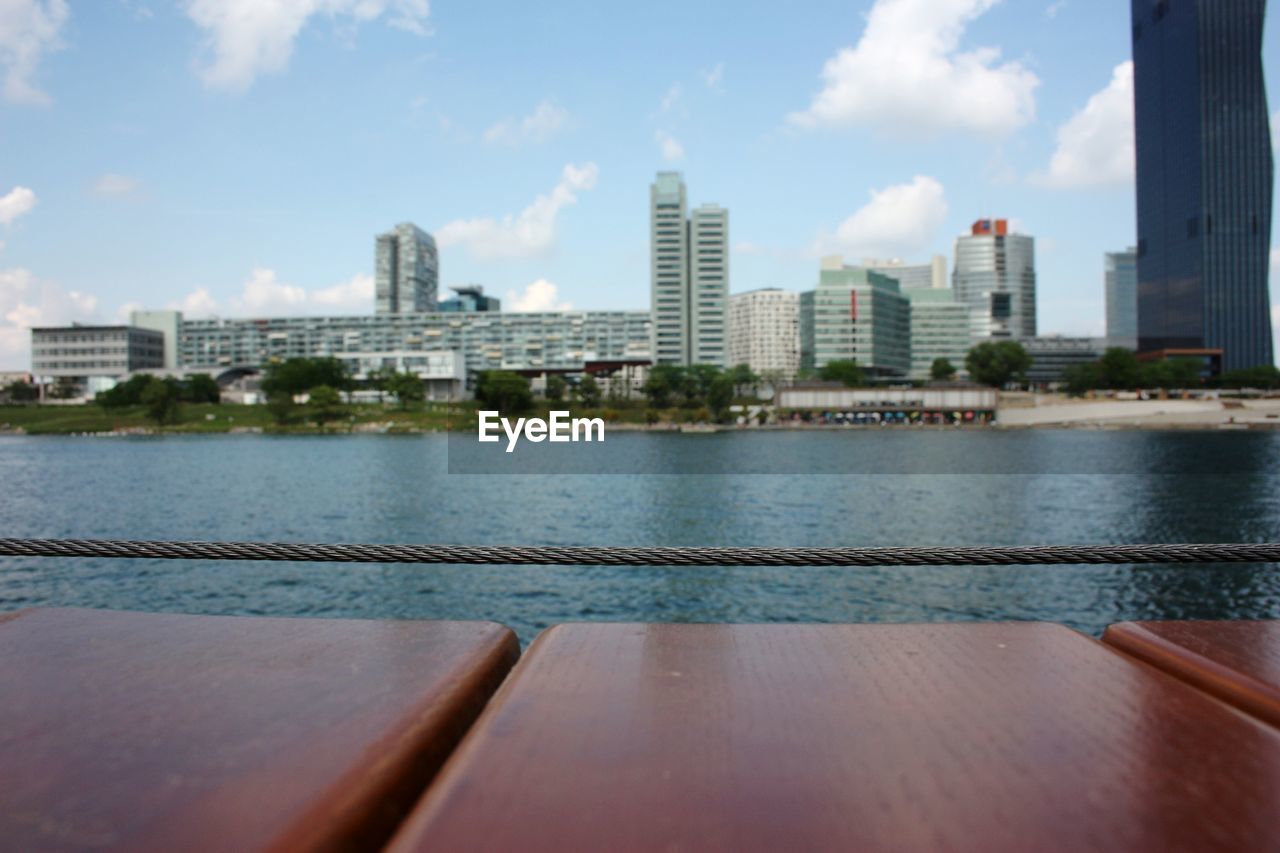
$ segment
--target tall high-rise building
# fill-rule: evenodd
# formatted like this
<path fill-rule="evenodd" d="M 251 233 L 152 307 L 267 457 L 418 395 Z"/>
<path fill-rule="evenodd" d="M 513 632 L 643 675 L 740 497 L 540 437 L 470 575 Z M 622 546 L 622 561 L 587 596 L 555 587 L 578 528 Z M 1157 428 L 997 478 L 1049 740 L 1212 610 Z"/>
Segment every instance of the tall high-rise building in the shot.
<path fill-rule="evenodd" d="M 1131 0 L 1135 99 L 1138 284 L 1138 344 L 1140 350 L 1221 349 L 1224 370 L 1273 363 L 1268 286 L 1268 268 L 1272 214 L 1273 159 L 1261 53 L 1266 0 Z"/>
<path fill-rule="evenodd" d="M 376 237 L 375 252 L 375 268 L 376 314 L 396 314 L 437 311 L 437 287 L 439 271 L 437 248 L 433 237 L 411 223 L 401 223 L 390 231 Z"/>
<path fill-rule="evenodd" d="M 653 319 L 653 352 L 655 363 L 680 365 L 699 364 L 724 365 L 726 360 L 729 275 L 728 238 L 728 211 L 716 205 L 701 205 L 689 217 L 686 188 L 680 172 L 660 172 L 650 189 L 651 311 Z"/>
<path fill-rule="evenodd" d="M 970 311 L 966 305 L 956 302 L 951 288 L 907 288 L 901 292 L 910 300 L 910 341 L 911 363 L 909 379 L 930 380 L 934 360 L 945 358 L 958 373 L 965 373 L 965 360 L 971 344 L 970 333 Z"/>
<path fill-rule="evenodd" d="M 1036 280 L 1033 237 L 1010 232 L 1005 219 L 980 219 L 973 224 L 970 234 L 958 237 L 955 242 L 953 284 L 956 299 L 970 307 L 974 338 L 1020 339 L 1034 337 L 1036 333 Z"/>
<path fill-rule="evenodd" d="M 800 367 L 799 310 L 799 293 L 775 288 L 766 288 L 732 295 L 729 302 L 729 341 L 727 365 L 747 364 L 757 374 L 776 374 L 789 378 L 794 376 Z"/>
<path fill-rule="evenodd" d="M 1136 249 L 1130 247 L 1128 251 L 1105 253 L 1105 280 L 1106 336 L 1109 346 L 1118 346 L 1133 349 L 1137 348 L 1138 324 L 1137 282 L 1138 282 Z"/>
<path fill-rule="evenodd" d="M 880 260 L 876 259 L 864 259 L 862 266 L 868 269 L 898 279 L 901 289 L 906 290 L 922 288 L 944 289 L 948 287 L 945 256 L 934 254 L 929 264 L 908 264 L 899 259 Z"/>

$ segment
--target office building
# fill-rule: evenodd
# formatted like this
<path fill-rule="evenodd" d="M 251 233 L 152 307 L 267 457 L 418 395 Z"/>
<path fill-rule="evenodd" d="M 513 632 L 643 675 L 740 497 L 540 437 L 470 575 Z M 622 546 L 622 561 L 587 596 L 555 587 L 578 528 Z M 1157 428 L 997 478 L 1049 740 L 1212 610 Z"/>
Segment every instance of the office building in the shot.
<path fill-rule="evenodd" d="M 728 210 L 713 204 L 704 204 L 692 211 L 689 227 L 689 307 L 690 358 L 692 364 L 725 366 L 727 351 L 727 320 L 729 289 Z"/>
<path fill-rule="evenodd" d="M 1067 337 L 1054 335 L 1027 339 L 1021 342 L 1033 361 L 1026 373 L 1026 381 L 1033 386 L 1048 386 L 1062 382 L 1067 369 L 1073 366 L 1090 364 L 1101 358 L 1108 344 L 1106 340 L 1095 338 Z"/>
<path fill-rule="evenodd" d="M 179 368 L 179 343 L 182 318 L 182 313 L 174 310 L 134 310 L 130 316 L 130 325 L 138 328 L 154 330 L 164 335 L 164 345 L 163 368 L 172 370 Z"/>
<path fill-rule="evenodd" d="M 933 362 L 940 358 L 947 359 L 956 371 L 957 378 L 966 375 L 965 360 L 971 345 L 970 329 L 971 323 L 970 308 L 956 301 L 950 288 L 941 289 L 929 287 L 902 290 L 910 303 L 910 341 L 911 363 L 909 378 L 916 380 L 930 380 Z"/>
<path fill-rule="evenodd" d="M 442 312 L 458 313 L 463 312 L 497 312 L 501 310 L 501 301 L 497 298 L 484 295 L 482 285 L 472 285 L 454 286 L 450 288 L 456 296 L 438 302 L 438 310 Z"/>
<path fill-rule="evenodd" d="M 1138 328 L 1137 311 L 1137 250 L 1132 248 L 1124 252 L 1105 253 L 1105 267 L 1106 337 L 1110 345 L 1133 349 L 1137 347 Z"/>
<path fill-rule="evenodd" d="M 437 310 L 437 287 L 439 271 L 437 248 L 434 238 L 411 223 L 402 223 L 387 233 L 378 235 L 375 242 L 375 310 L 378 315 L 428 312 Z"/>
<path fill-rule="evenodd" d="M 1142 352 L 1219 350 L 1224 371 L 1274 363 L 1268 287 L 1268 274 L 1272 212 L 1273 157 L 1261 53 L 1266 0 L 1131 0 L 1135 95 L 1138 311 L 1138 347 Z"/>
<path fill-rule="evenodd" d="M 789 378 L 796 374 L 800 366 L 799 301 L 800 294 L 776 288 L 766 288 L 732 295 L 729 302 L 729 343 L 727 363 L 730 367 L 746 363 L 756 374 Z"/>
<path fill-rule="evenodd" d="M 910 328 L 910 303 L 902 293 L 896 280 L 864 268 L 844 265 L 839 255 L 822 258 L 818 287 L 802 303 L 802 357 L 816 370 L 836 360 L 854 360 L 872 378 L 906 377 L 911 367 Z M 807 342 L 810 348 L 807 353 L 803 350 Z"/>
<path fill-rule="evenodd" d="M 655 363 L 680 365 L 699 364 L 724 365 L 727 352 L 726 332 L 729 280 L 728 235 L 728 211 L 715 205 L 702 205 L 689 216 L 686 186 L 680 172 L 659 172 L 650 189 L 651 310 L 653 321 L 653 354 Z"/>
<path fill-rule="evenodd" d="M 943 289 L 948 288 L 948 284 L 945 257 L 941 255 L 934 255 L 928 264 L 907 264 L 899 259 L 882 260 L 872 259 L 864 260 L 863 266 L 872 271 L 877 272 L 898 280 L 900 287 L 903 291 L 924 288 Z"/>
<path fill-rule="evenodd" d="M 522 313 L 454 312 L 363 316 L 185 320 L 181 328 L 182 366 L 220 372 L 235 368 L 255 369 L 290 358 L 332 356 L 345 362 L 356 375 L 379 358 L 404 359 L 434 353 L 460 352 L 468 382 L 483 370 L 511 370 L 532 375 L 544 372 L 579 372 L 590 366 L 606 368 L 649 363 L 651 322 L 647 311 L 567 311 Z"/>
<path fill-rule="evenodd" d="M 74 385 L 81 394 L 91 396 L 114 385 L 116 378 L 132 371 L 147 368 L 164 368 L 165 340 L 162 332 L 131 326 L 84 326 L 75 324 L 63 327 L 40 327 L 31 329 L 32 372 L 40 382 L 55 380 Z"/>
<path fill-rule="evenodd" d="M 1034 337 L 1036 333 L 1036 280 L 1033 237 L 1009 232 L 1007 219 L 982 219 L 974 223 L 969 234 L 956 238 L 953 284 L 956 300 L 971 308 L 972 334 L 977 339 L 1017 339 Z"/>

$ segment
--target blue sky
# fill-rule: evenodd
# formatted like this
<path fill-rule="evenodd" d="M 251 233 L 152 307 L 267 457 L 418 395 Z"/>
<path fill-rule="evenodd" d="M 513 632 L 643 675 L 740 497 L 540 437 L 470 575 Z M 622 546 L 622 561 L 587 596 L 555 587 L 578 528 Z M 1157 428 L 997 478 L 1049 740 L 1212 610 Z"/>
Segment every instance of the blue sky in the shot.
<path fill-rule="evenodd" d="M 1041 332 L 1098 335 L 1103 324 L 1102 254 L 1134 242 L 1127 3 L 1110 0 L 874 0 L 858 2 L 541 3 L 432 0 L 0 0 L 0 369 L 25 369 L 30 324 L 119 320 L 131 306 L 179 306 L 194 316 L 371 312 L 373 236 L 400 221 L 414 221 L 441 241 L 442 285 L 477 281 L 512 307 L 648 308 L 647 192 L 655 170 L 683 170 L 693 203 L 718 202 L 731 211 L 731 289 L 813 287 L 822 253 L 926 260 L 934 252 L 951 256 L 953 239 L 979 216 L 1004 216 L 1037 238 Z M 1263 50 L 1274 90 L 1277 44 L 1270 29 Z"/>

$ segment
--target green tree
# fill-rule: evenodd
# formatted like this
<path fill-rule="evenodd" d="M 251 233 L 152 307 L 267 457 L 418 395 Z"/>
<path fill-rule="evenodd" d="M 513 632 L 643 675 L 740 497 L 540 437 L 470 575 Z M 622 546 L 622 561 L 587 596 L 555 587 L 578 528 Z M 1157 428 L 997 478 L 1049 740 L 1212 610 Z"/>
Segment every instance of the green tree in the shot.
<path fill-rule="evenodd" d="M 294 394 L 304 393 L 322 385 L 338 390 L 350 390 L 353 384 L 345 365 L 337 359 L 332 357 L 320 358 L 292 358 L 281 363 L 269 365 L 262 383 L 262 389 L 269 395 L 278 391 Z"/>
<path fill-rule="evenodd" d="M 653 365 L 641 390 L 653 409 L 664 409 L 670 406 L 674 397 L 681 393 L 684 383 L 684 368 L 674 365 Z"/>
<path fill-rule="evenodd" d="M 566 380 L 561 376 L 557 374 L 552 374 L 547 376 L 545 387 L 545 397 L 548 401 L 559 402 L 563 400 L 567 385 Z"/>
<path fill-rule="evenodd" d="M 317 385 L 309 391 L 309 406 L 314 417 L 321 424 L 339 417 L 343 412 L 341 393 L 337 389 L 328 385 Z"/>
<path fill-rule="evenodd" d="M 727 373 L 732 381 L 734 396 L 743 396 L 748 389 L 754 396 L 763 378 L 754 372 L 747 363 L 734 365 Z"/>
<path fill-rule="evenodd" d="M 194 403 L 208 403 L 219 404 L 221 399 L 221 390 L 216 381 L 209 374 L 201 373 L 190 376 L 183 385 L 183 401 Z"/>
<path fill-rule="evenodd" d="M 160 424 L 176 422 L 179 416 L 182 391 L 181 385 L 176 379 L 168 378 L 163 379 L 147 376 L 148 381 L 141 393 L 140 402 L 146 407 L 148 417 Z"/>
<path fill-rule="evenodd" d="M 385 388 L 397 397 L 400 408 L 407 409 L 424 401 L 426 395 L 424 382 L 419 376 L 410 371 L 400 372 L 390 371 L 385 378 Z"/>
<path fill-rule="evenodd" d="M 1025 377 L 1025 373 L 1032 363 L 1032 358 L 1022 345 L 1013 341 L 1001 341 L 999 342 L 984 342 L 972 347 L 966 358 L 966 367 L 970 375 L 975 381 L 992 387 L 1001 388 L 1013 381 L 1020 381 Z"/>
<path fill-rule="evenodd" d="M 950 361 L 950 360 L 944 357 L 934 358 L 930 370 L 930 375 L 933 380 L 944 381 L 949 381 L 954 378 L 957 371 Z"/>
<path fill-rule="evenodd" d="M 718 366 L 706 364 L 696 364 L 687 368 L 683 391 L 686 399 L 686 404 L 690 406 L 700 405 L 706 401 L 713 384 L 726 373 Z"/>
<path fill-rule="evenodd" d="M 366 384 L 378 392 L 378 401 L 380 405 L 385 402 L 384 397 L 389 390 L 394 377 L 398 374 L 394 368 L 380 367 L 368 372 Z"/>
<path fill-rule="evenodd" d="M 582 405 L 587 408 L 595 408 L 600 405 L 601 397 L 601 391 L 595 377 L 589 374 L 584 374 L 578 383 L 576 389 L 577 396 Z"/>
<path fill-rule="evenodd" d="M 859 367 L 854 359 L 841 359 L 830 361 L 819 370 L 819 377 L 825 381 L 841 382 L 847 387 L 857 387 L 865 383 L 865 372 Z"/>
<path fill-rule="evenodd" d="M 714 420 L 721 423 L 727 414 L 734 398 L 735 386 L 733 379 L 730 375 L 723 373 L 713 379 L 706 395 L 706 404 Z"/>
<path fill-rule="evenodd" d="M 1218 387 L 1229 388 L 1248 388 L 1268 390 L 1280 389 L 1280 369 L 1273 365 L 1263 366 L 1233 370 L 1222 374 L 1215 383 Z"/>
<path fill-rule="evenodd" d="M 276 391 L 268 396 L 266 406 L 274 421 L 278 425 L 284 425 L 290 422 L 296 407 L 292 394 L 281 391 Z"/>
<path fill-rule="evenodd" d="M 529 380 L 518 374 L 508 371 L 484 371 L 478 375 L 475 393 L 476 399 L 482 403 L 502 413 L 516 413 L 528 410 L 532 405 L 532 396 Z"/>
<path fill-rule="evenodd" d="M 1099 387 L 1099 378 L 1097 361 L 1085 364 L 1075 364 L 1066 368 L 1063 373 L 1063 385 L 1068 394 L 1075 396 L 1080 396 L 1089 391 Z"/>
<path fill-rule="evenodd" d="M 34 384 L 19 380 L 11 383 L 3 389 L 3 395 L 9 400 L 16 402 L 31 402 L 39 399 L 39 388 Z"/>
<path fill-rule="evenodd" d="M 1193 359 L 1183 358 L 1176 358 L 1163 361 L 1142 363 L 1138 382 L 1141 387 L 1170 389 L 1198 387 L 1201 383 L 1199 363 Z"/>
<path fill-rule="evenodd" d="M 1121 347 L 1109 347 L 1096 364 L 1095 377 L 1096 387 L 1120 390 L 1128 390 L 1136 388 L 1143 384 L 1143 367 L 1132 351 Z"/>
<path fill-rule="evenodd" d="M 95 396 L 95 401 L 107 409 L 122 408 L 128 406 L 135 406 L 143 404 L 143 394 L 157 378 L 147 374 L 137 374 L 124 382 L 118 383 L 110 389 Z"/>

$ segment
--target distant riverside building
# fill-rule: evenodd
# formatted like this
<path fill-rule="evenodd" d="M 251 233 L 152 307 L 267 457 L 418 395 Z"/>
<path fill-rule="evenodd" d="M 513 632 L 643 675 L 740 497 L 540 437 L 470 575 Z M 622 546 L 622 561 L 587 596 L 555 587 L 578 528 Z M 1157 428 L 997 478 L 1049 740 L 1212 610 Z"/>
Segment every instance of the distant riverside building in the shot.
<path fill-rule="evenodd" d="M 1266 0 L 1131 0 L 1136 147 L 1138 346 L 1141 351 L 1220 350 L 1224 371 L 1274 363 L 1268 285 L 1273 183 L 1273 156 L 1261 53 Z"/>
<path fill-rule="evenodd" d="M 1135 349 L 1137 345 L 1138 332 L 1137 305 L 1137 287 L 1138 281 L 1136 249 L 1132 248 L 1124 252 L 1105 253 L 1105 266 L 1106 335 L 1109 345 Z"/>
<path fill-rule="evenodd" d="M 799 312 L 799 293 L 775 288 L 767 288 L 731 295 L 729 303 L 729 343 L 727 363 L 730 367 L 745 363 L 757 374 L 778 374 L 784 377 L 794 377 L 800 365 Z"/>
<path fill-rule="evenodd" d="M 1047 385 L 1062 382 L 1067 369 L 1073 366 L 1093 363 L 1103 356 L 1108 341 L 1094 338 L 1068 337 L 1053 335 L 1028 339 L 1020 341 L 1032 359 L 1032 363 L 1026 374 L 1027 381 L 1033 385 Z"/>
<path fill-rule="evenodd" d="M 650 318 L 647 311 L 568 311 L 521 313 L 453 312 L 364 316 L 184 320 L 181 333 L 181 359 L 185 368 L 208 368 L 210 372 L 238 367 L 257 368 L 290 358 L 332 356 L 343 361 L 357 374 L 376 358 L 403 359 L 438 353 L 459 352 L 468 378 L 480 371 L 500 369 L 528 373 L 581 371 L 588 366 L 643 364 L 650 360 Z"/>
<path fill-rule="evenodd" d="M 134 310 L 130 316 L 130 326 L 161 332 L 164 336 L 164 355 L 162 367 L 171 370 L 179 367 L 178 346 L 183 313 L 175 310 Z"/>
<path fill-rule="evenodd" d="M 868 259 L 863 261 L 863 266 L 872 271 L 897 279 L 902 291 L 924 288 L 944 289 L 948 287 L 946 263 L 945 257 L 941 255 L 934 255 L 929 264 L 907 264 L 897 259 L 886 260 Z"/>
<path fill-rule="evenodd" d="M 982 219 L 974 223 L 969 234 L 956 238 L 953 284 L 956 299 L 970 307 L 973 337 L 977 339 L 1013 339 L 1034 337 L 1036 333 L 1036 280 L 1033 237 L 1009 232 L 1007 219 Z"/>
<path fill-rule="evenodd" d="M 478 285 L 463 285 L 449 288 L 454 292 L 455 296 L 439 302 L 438 310 L 444 312 L 497 312 L 501 310 L 501 301 L 497 298 L 484 295 L 482 286 Z"/>
<path fill-rule="evenodd" d="M 376 313 L 380 315 L 429 312 L 437 310 L 437 287 L 439 271 L 438 253 L 434 238 L 411 223 L 402 223 L 390 231 L 375 237 L 375 271 Z"/>
<path fill-rule="evenodd" d="M 117 377 L 134 370 L 165 367 L 165 336 L 158 331 L 130 326 L 89 326 L 73 326 L 31 328 L 32 373 L 39 381 L 56 380 L 69 381 L 85 393 L 92 395 L 113 386 Z"/>
<path fill-rule="evenodd" d="M 906 377 L 911 367 L 910 330 L 910 303 L 902 293 L 896 280 L 864 268 L 845 265 L 839 255 L 822 259 L 817 289 L 801 296 L 801 317 L 802 365 L 818 369 L 833 361 L 853 359 L 872 377 Z"/>
<path fill-rule="evenodd" d="M 653 354 L 655 363 L 683 365 L 696 364 L 725 365 L 727 353 L 727 319 L 729 280 L 728 211 L 716 205 L 702 205 L 689 215 L 686 188 L 680 172 L 659 172 L 650 189 L 651 310 L 653 320 Z"/>
<path fill-rule="evenodd" d="M 971 345 L 970 329 L 971 321 L 969 307 L 955 301 L 952 289 L 941 288 L 910 288 L 902 292 L 910 301 L 910 341 L 911 363 L 909 378 L 917 380 L 931 379 L 931 369 L 935 359 L 946 358 L 959 375 L 966 374 L 965 360 Z"/>

